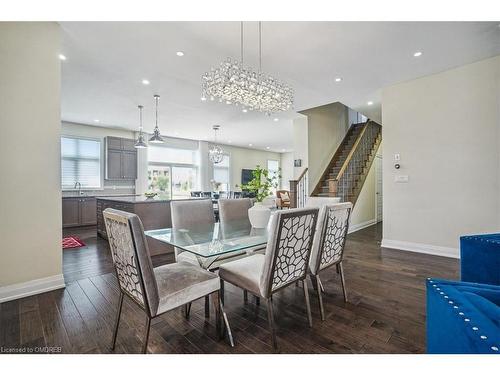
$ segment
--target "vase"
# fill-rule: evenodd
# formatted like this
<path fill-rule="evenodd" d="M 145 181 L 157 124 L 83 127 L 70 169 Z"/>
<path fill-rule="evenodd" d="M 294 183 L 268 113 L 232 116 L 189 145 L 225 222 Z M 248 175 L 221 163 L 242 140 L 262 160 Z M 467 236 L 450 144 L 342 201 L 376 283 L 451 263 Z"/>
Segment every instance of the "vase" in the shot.
<path fill-rule="evenodd" d="M 251 225 L 255 228 L 264 228 L 268 225 L 269 219 L 271 215 L 271 210 L 267 207 L 263 205 L 259 202 L 257 202 L 248 210 L 248 214 Z"/>

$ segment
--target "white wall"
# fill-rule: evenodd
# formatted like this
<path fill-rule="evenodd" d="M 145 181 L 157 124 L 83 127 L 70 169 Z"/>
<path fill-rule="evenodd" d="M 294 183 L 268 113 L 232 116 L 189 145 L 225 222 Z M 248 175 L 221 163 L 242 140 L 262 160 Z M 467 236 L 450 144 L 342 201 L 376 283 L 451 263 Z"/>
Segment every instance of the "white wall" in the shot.
<path fill-rule="evenodd" d="M 286 152 L 280 154 L 281 159 L 280 163 L 282 171 L 281 172 L 282 179 L 281 180 L 281 189 L 286 190 L 290 190 L 290 185 L 289 181 L 294 179 L 294 152 Z"/>
<path fill-rule="evenodd" d="M 58 55 L 60 47 L 60 29 L 56 23 L 38 22 L 0 22 L 0 137 L 2 145 L 0 149 L 0 167 L 2 179 L 0 186 L 0 236 L 1 240 L 0 265 L 0 301 L 18 297 L 22 294 L 30 294 L 45 289 L 51 289 L 64 286 L 62 275 L 61 223 L 60 158 L 60 94 L 61 76 Z"/>
<path fill-rule="evenodd" d="M 342 104 L 338 102 L 302 111 L 300 112 L 307 116 L 308 129 L 307 132 L 308 147 L 309 191 L 312 192 L 332 158 L 339 145 L 343 139 L 349 127 L 349 123 L 348 108 Z"/>
<path fill-rule="evenodd" d="M 302 167 L 294 167 L 294 178 L 298 178 L 305 168 L 307 168 L 309 163 L 308 158 L 308 121 L 307 116 L 303 116 L 297 118 L 293 120 L 293 125 L 294 155 L 294 159 L 298 159 L 302 160 Z"/>
<path fill-rule="evenodd" d="M 500 56 L 492 58 L 437 74 L 386 88 L 382 94 L 383 136 L 384 141 L 383 158 L 383 186 L 384 206 L 383 245 L 425 251 L 445 255 L 458 256 L 459 236 L 467 234 L 500 231 L 499 209 L 500 205 L 500 134 Z M 395 175 L 409 175 L 409 183 L 394 183 Z M 401 156 L 401 170 L 394 169 L 394 156 L 398 152 Z"/>

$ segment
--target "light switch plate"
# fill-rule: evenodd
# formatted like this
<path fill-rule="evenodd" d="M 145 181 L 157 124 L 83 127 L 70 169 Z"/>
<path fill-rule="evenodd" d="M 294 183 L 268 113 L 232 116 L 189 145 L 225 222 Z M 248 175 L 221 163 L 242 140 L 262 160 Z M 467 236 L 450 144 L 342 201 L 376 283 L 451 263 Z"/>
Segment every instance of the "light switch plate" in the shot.
<path fill-rule="evenodd" d="M 396 161 L 400 161 L 401 159 L 400 158 L 400 154 L 398 153 L 396 154 L 394 154 L 394 160 Z"/>
<path fill-rule="evenodd" d="M 394 179 L 395 182 L 400 183 L 407 183 L 409 180 L 409 176 L 407 175 L 396 175 Z"/>

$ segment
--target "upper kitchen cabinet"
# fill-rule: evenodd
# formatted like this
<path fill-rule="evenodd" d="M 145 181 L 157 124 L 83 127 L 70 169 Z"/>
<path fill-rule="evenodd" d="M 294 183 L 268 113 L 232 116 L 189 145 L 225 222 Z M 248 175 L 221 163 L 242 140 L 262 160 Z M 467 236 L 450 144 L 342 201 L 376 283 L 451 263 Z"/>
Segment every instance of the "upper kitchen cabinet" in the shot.
<path fill-rule="evenodd" d="M 137 152 L 134 146 L 135 142 L 133 139 L 120 138 L 116 137 L 106 137 L 106 179 L 111 180 L 135 180 L 137 177 Z"/>

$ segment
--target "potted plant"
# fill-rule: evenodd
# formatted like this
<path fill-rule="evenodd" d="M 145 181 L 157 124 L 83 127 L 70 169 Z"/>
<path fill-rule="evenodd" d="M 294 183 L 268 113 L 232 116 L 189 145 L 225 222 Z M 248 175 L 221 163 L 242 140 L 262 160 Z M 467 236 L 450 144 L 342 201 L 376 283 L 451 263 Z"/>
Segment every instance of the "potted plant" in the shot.
<path fill-rule="evenodd" d="M 276 189 L 278 186 L 281 172 L 280 168 L 276 174 L 270 174 L 268 169 L 263 169 L 258 164 L 252 174 L 253 176 L 252 180 L 246 184 L 241 186 L 242 190 L 248 191 L 254 194 L 256 202 L 248 211 L 249 218 L 250 222 L 254 228 L 263 228 L 267 226 L 271 213 L 270 208 L 264 205 L 263 206 L 263 201 L 271 195 L 271 189 Z"/>

